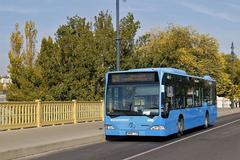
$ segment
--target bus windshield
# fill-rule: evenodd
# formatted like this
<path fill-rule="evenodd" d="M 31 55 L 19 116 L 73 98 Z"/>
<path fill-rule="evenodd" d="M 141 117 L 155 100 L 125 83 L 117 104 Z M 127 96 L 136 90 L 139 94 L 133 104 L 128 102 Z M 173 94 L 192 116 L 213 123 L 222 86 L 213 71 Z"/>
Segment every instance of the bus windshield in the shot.
<path fill-rule="evenodd" d="M 133 83 L 135 84 L 114 85 L 109 85 L 107 89 L 107 97 L 106 95 L 107 104 L 106 109 L 107 115 L 112 116 L 155 116 L 159 115 L 159 84 L 151 84 L 137 83 Z"/>

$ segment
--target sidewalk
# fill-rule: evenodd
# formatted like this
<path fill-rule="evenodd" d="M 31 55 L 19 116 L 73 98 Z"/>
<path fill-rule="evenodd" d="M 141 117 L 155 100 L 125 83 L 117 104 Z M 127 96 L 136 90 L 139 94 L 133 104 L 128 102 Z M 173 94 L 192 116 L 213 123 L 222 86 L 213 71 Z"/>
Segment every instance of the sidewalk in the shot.
<path fill-rule="evenodd" d="M 228 108 L 218 108 L 218 117 L 230 115 L 231 114 L 240 113 L 240 108 L 236 108 L 232 109 Z"/>
<path fill-rule="evenodd" d="M 59 150 L 65 148 L 89 144 L 102 142 L 104 141 L 103 130 L 103 122 L 90 122 L 88 123 L 71 124 L 65 125 L 53 126 L 37 128 L 26 129 L 6 131 L 0 132 L 0 160 L 11 159 L 22 157 L 29 155 L 32 155 L 49 151 Z"/>
<path fill-rule="evenodd" d="M 96 143 L 104 142 L 103 128 L 103 122 L 91 122 L 85 123 L 62 125 L 47 127 L 36 128 L 16 130 L 6 131 L 0 132 L 0 160 L 12 159 L 46 152 L 59 150 L 71 147 L 84 145 Z M 235 109 L 218 109 L 218 117 L 229 115 L 229 114 L 240 113 L 240 108 Z"/>

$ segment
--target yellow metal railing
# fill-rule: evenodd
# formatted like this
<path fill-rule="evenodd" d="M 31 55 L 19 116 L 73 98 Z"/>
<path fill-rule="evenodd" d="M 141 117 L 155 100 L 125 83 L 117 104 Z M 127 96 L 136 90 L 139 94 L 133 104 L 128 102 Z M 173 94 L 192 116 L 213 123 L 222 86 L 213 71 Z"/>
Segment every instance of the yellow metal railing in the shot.
<path fill-rule="evenodd" d="M 60 124 L 71 123 L 75 123 L 87 121 L 99 121 L 103 120 L 103 102 L 79 102 L 75 100 L 66 102 L 48 102 L 36 100 L 35 102 L 0 102 L 0 130 L 12 129 L 17 128 L 38 127 L 42 126 Z"/>

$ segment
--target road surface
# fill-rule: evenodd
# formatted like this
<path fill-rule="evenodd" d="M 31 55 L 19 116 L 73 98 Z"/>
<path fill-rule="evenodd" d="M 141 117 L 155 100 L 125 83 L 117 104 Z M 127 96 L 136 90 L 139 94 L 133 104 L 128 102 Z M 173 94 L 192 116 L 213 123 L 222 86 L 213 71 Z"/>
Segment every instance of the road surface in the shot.
<path fill-rule="evenodd" d="M 212 127 L 206 130 L 202 129 L 195 129 L 186 133 L 183 137 L 179 138 L 170 137 L 164 139 L 150 138 L 144 139 L 140 138 L 128 139 L 121 140 L 101 143 L 88 146 L 71 149 L 48 154 L 43 155 L 36 157 L 32 157 L 29 159 L 42 160 L 131 160 L 154 160 L 158 159 L 163 160 L 228 160 L 240 160 L 240 114 L 235 114 L 233 115 L 219 118 L 217 123 Z"/>

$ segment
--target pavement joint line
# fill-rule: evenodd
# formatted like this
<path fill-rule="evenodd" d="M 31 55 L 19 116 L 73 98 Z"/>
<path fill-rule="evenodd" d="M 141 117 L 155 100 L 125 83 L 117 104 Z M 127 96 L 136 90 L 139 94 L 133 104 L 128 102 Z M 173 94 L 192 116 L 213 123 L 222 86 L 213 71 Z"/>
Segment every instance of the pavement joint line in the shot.
<path fill-rule="evenodd" d="M 233 121 L 232 121 L 222 125 L 206 130 L 199 133 L 197 133 L 193 135 L 186 137 L 170 143 L 166 144 L 162 146 L 157 147 L 143 152 L 129 157 L 122 159 L 123 160 L 131 160 L 135 158 L 139 157 L 145 154 L 147 154 L 154 151 L 164 148 L 177 143 L 183 141 L 184 141 L 197 136 L 217 129 L 222 128 L 229 125 L 233 124 L 240 121 L 240 119 L 238 119 Z"/>

